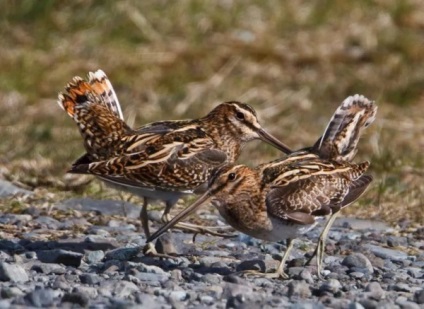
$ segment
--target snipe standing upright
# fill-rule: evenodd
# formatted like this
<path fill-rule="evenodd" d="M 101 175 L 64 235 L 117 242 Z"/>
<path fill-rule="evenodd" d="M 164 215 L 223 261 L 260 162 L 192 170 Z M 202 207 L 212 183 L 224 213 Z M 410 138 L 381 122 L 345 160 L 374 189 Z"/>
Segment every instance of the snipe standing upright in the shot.
<path fill-rule="evenodd" d="M 287 249 L 276 272 L 266 275 L 270 277 L 288 277 L 284 272 L 284 266 L 293 244 L 292 240 L 298 237 L 314 227 L 317 218 L 327 215 L 331 215 L 320 237 L 318 245 L 314 254 L 318 253 L 317 263 L 319 277 L 322 263 L 324 245 L 327 234 L 339 210 L 349 205 L 361 196 L 372 180 L 371 176 L 364 174 L 369 166 L 368 162 L 357 164 L 350 163 L 356 152 L 356 147 L 361 131 L 375 119 L 376 109 L 374 103 L 361 96 L 354 96 L 346 99 L 336 111 L 323 135 L 313 147 L 299 151 L 281 159 L 261 165 L 254 169 L 241 165 L 231 165 L 220 168 L 209 182 L 208 191 L 193 204 L 179 214 L 170 222 L 153 234 L 149 241 L 154 239 L 209 200 L 216 207 L 227 223 L 236 229 L 255 238 L 271 241 L 287 240 Z"/>
<path fill-rule="evenodd" d="M 260 139 L 276 147 L 286 153 L 291 153 L 290 149 L 264 130 L 259 123 L 255 110 L 247 104 L 236 102 L 227 102 L 220 104 L 204 117 L 192 120 L 162 121 L 149 124 L 133 130 L 124 122 L 119 102 L 111 84 L 104 72 L 100 70 L 89 74 L 88 82 L 78 77 L 74 77 L 73 81 L 66 86 L 66 93 L 60 93 L 58 104 L 76 121 L 84 141 L 84 145 L 87 153 L 75 162 L 69 172 L 73 173 L 92 174 L 109 184 L 143 197 L 144 201 L 140 216 L 146 237 L 150 236 L 147 213 L 147 206 L 151 199 L 163 200 L 166 204 L 163 220 L 169 222 L 169 211 L 183 195 L 199 192 L 203 189 L 213 170 L 225 164 L 233 163 L 238 157 L 244 144 L 255 139 Z M 152 253 L 155 249 L 150 247 Z"/>

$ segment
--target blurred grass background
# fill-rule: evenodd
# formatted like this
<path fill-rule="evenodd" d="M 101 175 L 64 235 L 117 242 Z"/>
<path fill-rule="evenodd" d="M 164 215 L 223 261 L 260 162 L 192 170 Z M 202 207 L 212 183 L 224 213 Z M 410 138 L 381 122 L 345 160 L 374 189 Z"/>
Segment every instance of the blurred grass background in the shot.
<path fill-rule="evenodd" d="M 345 97 L 359 93 L 377 101 L 379 108 L 377 120 L 367 131 L 360 143 L 357 160 L 371 160 L 375 181 L 364 197 L 343 213 L 358 216 L 384 220 L 395 224 L 402 222 L 424 223 L 423 149 L 424 145 L 424 2 L 420 0 L 294 1 L 231 0 L 133 1 L 81 1 L 0 1 L 0 176 L 40 192 L 39 197 L 45 200 L 47 191 L 51 201 L 75 195 L 110 197 L 118 194 L 103 189 L 97 181 L 84 186 L 72 185 L 64 172 L 83 151 L 82 142 L 75 124 L 56 104 L 57 93 L 76 75 L 85 77 L 88 72 L 102 68 L 112 81 L 130 125 L 140 126 L 148 122 L 167 119 L 196 118 L 202 116 L 218 103 L 229 100 L 241 100 L 257 108 L 263 126 L 293 148 L 308 146 L 319 137 L 334 110 Z M 273 159 L 280 155 L 273 149 L 258 142 L 248 146 L 240 161 L 253 165 Z"/>

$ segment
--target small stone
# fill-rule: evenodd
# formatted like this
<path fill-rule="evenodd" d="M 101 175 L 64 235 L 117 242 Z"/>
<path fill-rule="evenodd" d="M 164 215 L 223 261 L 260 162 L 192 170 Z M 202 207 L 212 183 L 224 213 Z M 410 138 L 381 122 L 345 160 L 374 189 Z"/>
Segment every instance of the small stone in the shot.
<path fill-rule="evenodd" d="M 307 283 L 300 281 L 291 281 L 288 285 L 288 295 L 290 298 L 294 297 L 307 298 L 311 296 L 311 292 L 310 287 Z"/>
<path fill-rule="evenodd" d="M 151 295 L 146 293 L 140 293 L 136 295 L 136 302 L 141 305 L 142 305 L 142 308 L 153 308 L 158 307 L 158 303 L 154 296 Z"/>
<path fill-rule="evenodd" d="M 0 197 L 5 197 L 15 195 L 30 195 L 34 193 L 16 186 L 10 182 L 3 180 L 0 179 Z"/>
<path fill-rule="evenodd" d="M 5 262 L 1 262 L 0 265 L 0 281 L 24 282 L 27 282 L 29 279 L 28 275 L 23 267 L 17 264 L 10 264 Z"/>
<path fill-rule="evenodd" d="M 187 298 L 187 292 L 185 291 L 172 291 L 171 293 L 170 291 L 169 298 L 171 299 L 179 301 L 185 301 Z"/>
<path fill-rule="evenodd" d="M 104 259 L 105 261 L 112 260 L 126 261 L 130 260 L 135 257 L 141 252 L 142 252 L 142 248 L 140 247 L 135 247 L 131 248 L 120 248 L 109 251 L 106 253 Z"/>
<path fill-rule="evenodd" d="M 395 303 L 401 307 L 403 309 L 420 309 L 420 307 L 418 304 L 408 301 L 406 297 L 402 296 L 399 296 L 395 301 Z"/>
<path fill-rule="evenodd" d="M 360 303 L 354 302 L 352 303 L 350 303 L 348 307 L 348 309 L 365 309 Z"/>
<path fill-rule="evenodd" d="M 354 279 L 360 279 L 364 277 L 365 275 L 364 273 L 360 272 L 352 272 L 348 274 L 350 275 L 349 276 Z"/>
<path fill-rule="evenodd" d="M 384 298 L 385 296 L 385 292 L 382 288 L 380 284 L 377 282 L 371 282 L 366 286 L 365 290 L 367 297 L 371 298 L 375 300 L 380 300 Z"/>
<path fill-rule="evenodd" d="M 96 274 L 88 273 L 84 273 L 79 276 L 81 283 L 85 284 L 94 285 L 100 282 L 101 280 L 101 278 Z"/>
<path fill-rule="evenodd" d="M 370 250 L 374 255 L 383 259 L 388 259 L 392 261 L 395 261 L 399 262 L 407 259 L 408 255 L 402 251 L 385 248 L 369 244 L 365 246 L 367 247 L 366 248 Z"/>
<path fill-rule="evenodd" d="M 39 273 L 48 274 L 59 274 L 57 275 L 63 274 L 67 271 L 66 270 L 62 265 L 56 264 L 38 263 L 40 264 L 34 264 L 31 269 Z"/>
<path fill-rule="evenodd" d="M 210 306 L 211 305 L 214 303 L 214 298 L 208 295 L 202 295 L 204 296 L 200 296 L 200 301 L 202 304 Z"/>
<path fill-rule="evenodd" d="M 237 295 L 242 295 L 251 294 L 253 291 L 251 287 L 247 284 L 245 285 L 230 283 L 227 282 L 224 287 L 222 297 L 226 298 L 233 297 Z"/>
<path fill-rule="evenodd" d="M 366 256 L 360 253 L 354 253 L 344 258 L 341 264 L 346 266 L 350 268 L 356 267 L 361 268 L 365 268 L 372 274 L 374 271 L 372 264 Z"/>
<path fill-rule="evenodd" d="M 1 293 L 0 294 L 1 298 L 11 298 L 24 295 L 24 293 L 17 287 L 5 287 L 1 289 Z"/>
<path fill-rule="evenodd" d="M 84 286 L 78 286 L 74 288 L 73 293 L 78 293 L 83 294 L 93 299 L 97 297 L 98 295 L 98 293 L 97 288 Z"/>
<path fill-rule="evenodd" d="M 140 290 L 139 289 L 134 283 L 126 281 L 120 281 L 115 285 L 114 292 L 115 297 L 122 298 L 123 298 L 127 297 L 136 292 Z"/>
<path fill-rule="evenodd" d="M 81 253 L 59 249 L 55 249 L 53 250 L 42 250 L 37 252 L 37 257 L 41 262 L 46 263 L 53 263 L 62 264 L 68 266 L 79 267 L 81 263 L 81 260 L 83 256 Z"/>
<path fill-rule="evenodd" d="M 218 275 L 209 273 L 202 276 L 203 277 L 199 280 L 202 282 L 209 283 L 213 285 L 217 285 L 220 284 L 221 280 L 221 277 Z"/>
<path fill-rule="evenodd" d="M 37 289 L 25 295 L 25 300 L 35 307 L 48 307 L 53 305 L 54 301 L 54 299 L 60 295 L 60 293 L 61 292 L 50 289 Z"/>
<path fill-rule="evenodd" d="M 398 283 L 393 286 L 393 288 L 394 290 L 400 292 L 411 292 L 411 288 L 408 284 L 402 283 Z"/>
<path fill-rule="evenodd" d="M 292 309 L 324 309 L 326 308 L 323 304 L 319 303 L 305 302 L 300 302 L 294 304 L 287 308 Z"/>
<path fill-rule="evenodd" d="M 95 250 L 97 251 L 86 251 L 84 257 L 84 261 L 88 264 L 95 264 L 102 261 L 105 256 L 105 254 L 104 252 L 100 250 Z"/>
<path fill-rule="evenodd" d="M 89 297 L 88 299 L 87 295 L 80 293 L 67 293 L 63 296 L 62 301 L 62 303 L 68 302 L 71 303 L 76 304 L 82 307 L 86 307 L 87 306 L 89 302 Z"/>
<path fill-rule="evenodd" d="M 58 289 L 66 291 L 68 291 L 71 289 L 70 286 L 69 282 L 66 279 L 64 275 L 59 275 L 61 276 L 57 276 L 53 283 L 52 288 L 54 289 Z"/>
<path fill-rule="evenodd" d="M 341 288 L 341 285 L 339 281 L 335 279 L 329 279 L 328 281 L 323 283 L 320 288 L 321 291 L 327 291 L 334 294 L 338 292 Z"/>
<path fill-rule="evenodd" d="M 416 291 L 414 294 L 414 301 L 419 304 L 424 304 L 424 289 L 423 289 Z"/>

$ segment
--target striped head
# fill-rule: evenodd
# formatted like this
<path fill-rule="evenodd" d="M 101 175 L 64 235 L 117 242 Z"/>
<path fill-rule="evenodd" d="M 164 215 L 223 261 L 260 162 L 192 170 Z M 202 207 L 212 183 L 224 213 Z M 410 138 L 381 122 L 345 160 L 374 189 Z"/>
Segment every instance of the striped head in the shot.
<path fill-rule="evenodd" d="M 217 130 L 222 139 L 230 138 L 238 141 L 241 143 L 249 142 L 255 139 L 260 139 L 272 145 L 287 154 L 292 152 L 287 146 L 282 143 L 276 138 L 263 129 L 259 122 L 256 111 L 250 106 L 247 104 L 233 101 L 223 103 L 214 108 L 204 119 L 208 123 L 212 130 Z"/>

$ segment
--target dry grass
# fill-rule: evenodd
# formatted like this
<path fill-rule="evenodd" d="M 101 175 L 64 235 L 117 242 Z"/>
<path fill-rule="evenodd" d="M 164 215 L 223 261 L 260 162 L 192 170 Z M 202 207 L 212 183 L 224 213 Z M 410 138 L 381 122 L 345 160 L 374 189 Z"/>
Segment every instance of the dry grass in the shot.
<path fill-rule="evenodd" d="M 127 119 L 138 126 L 154 120 L 199 117 L 220 101 L 233 99 L 248 102 L 258 110 L 263 125 L 294 148 L 311 144 L 320 134 L 336 106 L 348 95 L 360 93 L 378 101 L 379 111 L 377 120 L 362 139 L 358 159 L 370 159 L 375 180 L 368 194 L 346 212 L 359 216 L 378 218 L 394 223 L 404 219 L 424 223 L 423 173 L 424 123 L 424 67 L 423 56 L 424 3 L 418 0 L 366 1 L 247 1 L 222 0 L 218 1 L 122 1 L 118 2 L 82 1 L 67 2 L 22 0 L 13 4 L 0 2 L 0 31 L 3 43 L 0 47 L 0 175 L 31 187 L 47 187 L 57 198 L 77 194 L 105 196 L 106 192 L 95 181 L 87 186 L 76 186 L 80 191 L 64 193 L 70 184 L 64 177 L 64 171 L 84 150 L 74 123 L 55 104 L 57 94 L 74 75 L 84 75 L 90 70 L 103 69 L 115 85 Z M 257 143 L 248 147 L 249 156 L 244 155 L 241 161 L 253 164 L 273 159 L 279 154 L 265 145 Z"/>

